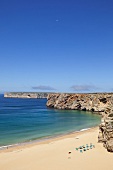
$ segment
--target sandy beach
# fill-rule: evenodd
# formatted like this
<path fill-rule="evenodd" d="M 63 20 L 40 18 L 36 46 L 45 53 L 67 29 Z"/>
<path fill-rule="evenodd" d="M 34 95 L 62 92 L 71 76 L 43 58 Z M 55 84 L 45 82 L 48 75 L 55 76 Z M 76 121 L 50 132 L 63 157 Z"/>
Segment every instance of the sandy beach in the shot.
<path fill-rule="evenodd" d="M 113 153 L 111 153 L 107 152 L 105 148 L 104 149 L 103 144 L 98 143 L 98 127 L 94 128 L 93 128 L 86 131 L 78 132 L 60 137 L 41 142 L 30 144 L 23 146 L 12 148 L 10 148 L 6 150 L 0 151 L 0 170 L 38 170 L 75 170 L 73 169 L 82 170 L 107 170 L 105 169 L 113 170 Z M 82 153 L 80 153 L 79 149 L 77 152 L 75 148 L 81 146 L 81 145 L 90 144 L 90 143 L 94 144 L 95 148 L 87 150 Z M 71 152 L 70 154 L 68 153 Z"/>

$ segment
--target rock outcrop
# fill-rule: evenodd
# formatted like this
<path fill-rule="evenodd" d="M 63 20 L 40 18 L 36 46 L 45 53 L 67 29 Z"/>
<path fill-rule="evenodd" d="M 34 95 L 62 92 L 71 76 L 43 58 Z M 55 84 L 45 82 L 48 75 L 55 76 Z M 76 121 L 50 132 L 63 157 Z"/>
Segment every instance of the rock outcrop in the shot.
<path fill-rule="evenodd" d="M 76 94 L 60 93 L 52 93 L 54 94 L 49 94 L 47 98 L 48 99 L 47 104 L 48 107 L 51 107 L 59 109 L 69 109 L 84 110 L 96 112 L 104 112 L 106 109 L 110 104 L 111 96 L 113 96 L 113 94 L 111 93 L 103 93 L 87 94 Z"/>
<path fill-rule="evenodd" d="M 84 110 L 96 112 L 100 113 L 102 116 L 101 124 L 99 126 L 99 131 L 98 142 L 102 142 L 104 146 L 109 152 L 113 152 L 113 93 L 105 93 L 87 94 L 61 94 L 57 93 L 55 94 L 49 94 L 47 98 L 48 99 L 47 104 L 48 107 L 51 107 L 59 109 L 69 109 Z"/>
<path fill-rule="evenodd" d="M 8 93 L 4 93 L 4 97 L 9 98 L 47 98 L 48 93 L 44 92 L 46 93 L 40 92 L 10 92 Z"/>
<path fill-rule="evenodd" d="M 103 143 L 104 147 L 110 152 L 113 152 L 113 96 L 111 96 L 111 99 L 109 105 L 106 109 L 103 115 L 102 119 L 101 123 L 102 122 L 99 127 L 99 132 L 98 141 Z"/>

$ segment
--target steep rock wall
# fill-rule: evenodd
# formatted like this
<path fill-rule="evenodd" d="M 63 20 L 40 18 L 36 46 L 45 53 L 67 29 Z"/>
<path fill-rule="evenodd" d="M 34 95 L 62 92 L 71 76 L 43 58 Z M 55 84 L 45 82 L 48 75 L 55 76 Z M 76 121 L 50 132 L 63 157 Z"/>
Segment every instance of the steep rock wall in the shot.
<path fill-rule="evenodd" d="M 110 152 L 113 152 L 113 96 L 111 96 L 111 100 L 103 115 L 100 126 L 99 127 L 99 132 L 98 141 L 103 143 L 104 147 Z"/>
<path fill-rule="evenodd" d="M 113 95 L 112 93 L 103 93 L 87 94 L 76 94 L 60 93 L 55 93 L 53 94 L 49 94 L 47 98 L 48 99 L 47 104 L 48 107 L 51 107 L 59 109 L 71 109 L 92 111 L 99 112 L 104 112 L 107 107 L 110 103 L 111 99 L 111 95 L 112 97 Z"/>

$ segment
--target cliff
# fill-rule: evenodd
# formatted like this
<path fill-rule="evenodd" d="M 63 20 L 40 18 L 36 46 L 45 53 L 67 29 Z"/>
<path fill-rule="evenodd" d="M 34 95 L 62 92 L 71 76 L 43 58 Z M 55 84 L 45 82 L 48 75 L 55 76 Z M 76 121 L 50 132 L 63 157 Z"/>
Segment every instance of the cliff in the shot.
<path fill-rule="evenodd" d="M 106 108 L 102 118 L 101 123 L 99 127 L 99 132 L 98 141 L 103 143 L 104 146 L 108 151 L 113 152 L 113 96 L 111 96 L 111 100 L 107 108 Z"/>
<path fill-rule="evenodd" d="M 69 109 L 84 110 L 96 112 L 104 112 L 107 107 L 110 103 L 111 99 L 111 96 L 113 96 L 113 93 L 103 93 L 87 94 L 76 94 L 60 93 L 56 93 L 52 94 L 48 94 L 47 100 L 48 98 L 47 105 L 49 107 L 51 107 L 59 109 Z"/>
<path fill-rule="evenodd" d="M 49 94 L 47 98 L 48 99 L 47 104 L 48 107 L 51 107 L 59 109 L 69 109 L 84 110 L 96 112 L 100 113 L 102 116 L 101 124 L 99 126 L 99 131 L 98 142 L 102 142 L 104 146 L 109 152 L 113 152 L 113 93 L 104 93 L 86 94 L 61 94 L 57 93 L 55 94 Z"/>
<path fill-rule="evenodd" d="M 47 98 L 48 93 L 44 92 L 46 93 L 40 92 L 10 92 L 8 93 L 4 93 L 4 97 L 9 98 Z"/>

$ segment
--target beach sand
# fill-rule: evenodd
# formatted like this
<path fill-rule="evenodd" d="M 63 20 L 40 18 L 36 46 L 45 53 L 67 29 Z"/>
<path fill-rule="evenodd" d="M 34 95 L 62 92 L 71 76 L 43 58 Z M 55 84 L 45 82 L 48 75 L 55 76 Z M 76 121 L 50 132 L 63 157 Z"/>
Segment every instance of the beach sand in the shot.
<path fill-rule="evenodd" d="M 109 153 L 103 146 L 103 144 L 98 143 L 98 129 L 97 127 L 89 130 L 66 135 L 52 139 L 50 139 L 46 141 L 30 144 L 23 146 L 12 148 L 7 149 L 0 152 L 0 170 L 76 170 L 105 170 L 110 169 L 108 170 L 113 170 L 113 153 Z M 82 145 L 89 144 L 92 143 L 95 145 L 95 148 L 86 151 L 82 153 L 79 152 L 81 151 L 76 151 L 75 148 L 80 146 Z M 71 151 L 71 154 L 67 153 Z"/>

